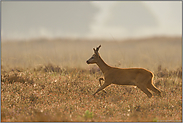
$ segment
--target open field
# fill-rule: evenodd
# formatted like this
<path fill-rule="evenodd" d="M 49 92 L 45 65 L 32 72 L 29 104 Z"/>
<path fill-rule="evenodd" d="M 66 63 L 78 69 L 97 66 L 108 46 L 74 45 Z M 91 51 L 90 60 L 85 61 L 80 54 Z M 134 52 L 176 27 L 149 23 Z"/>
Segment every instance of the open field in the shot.
<path fill-rule="evenodd" d="M 152 121 L 167 122 L 171 121 L 178 122 L 182 121 L 182 87 L 181 42 L 182 38 L 151 38 L 149 39 L 133 40 L 124 42 L 114 41 L 97 41 L 60 40 L 61 39 L 50 40 L 42 39 L 41 41 L 13 42 L 2 42 L 1 67 L 1 120 L 4 121 L 85 121 L 103 121 L 107 122 L 130 121 Z M 99 78 L 103 76 L 100 70 L 94 65 L 87 65 L 86 61 L 93 53 L 92 48 L 98 46 L 100 43 L 102 46 L 99 52 L 104 60 L 111 66 L 124 67 L 143 67 L 151 71 L 155 74 L 154 83 L 156 87 L 162 91 L 163 97 L 159 97 L 154 93 L 152 98 L 148 98 L 140 89 L 130 86 L 124 86 L 112 85 L 106 88 L 107 93 L 100 91 L 94 98 L 92 95 L 99 87 L 98 77 Z"/>
<path fill-rule="evenodd" d="M 2 45 L 2 52 L 1 57 L 2 65 L 6 68 L 12 68 L 16 67 L 27 68 L 34 67 L 40 65 L 46 65 L 49 63 L 63 67 L 89 68 L 91 68 L 85 62 L 93 53 L 93 47 L 99 46 L 100 43 L 102 46 L 100 50 L 100 53 L 102 57 L 108 64 L 112 66 L 125 67 L 143 67 L 148 69 L 152 71 L 156 70 L 158 65 L 163 65 L 161 66 L 170 69 L 175 69 L 181 66 L 182 62 L 181 61 L 181 44 L 182 38 L 153 38 L 147 39 L 142 39 L 134 40 L 118 41 L 112 40 L 107 41 L 99 40 L 79 40 L 57 39 L 53 40 L 43 39 L 26 41 L 8 42 L 2 42 L 1 47 Z"/>

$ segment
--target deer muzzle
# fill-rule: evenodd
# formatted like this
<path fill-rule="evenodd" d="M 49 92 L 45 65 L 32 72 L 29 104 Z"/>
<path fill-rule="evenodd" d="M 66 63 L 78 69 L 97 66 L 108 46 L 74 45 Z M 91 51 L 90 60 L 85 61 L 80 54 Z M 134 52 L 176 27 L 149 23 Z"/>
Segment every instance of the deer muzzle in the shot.
<path fill-rule="evenodd" d="M 86 63 L 89 64 L 89 61 L 87 59 Z"/>

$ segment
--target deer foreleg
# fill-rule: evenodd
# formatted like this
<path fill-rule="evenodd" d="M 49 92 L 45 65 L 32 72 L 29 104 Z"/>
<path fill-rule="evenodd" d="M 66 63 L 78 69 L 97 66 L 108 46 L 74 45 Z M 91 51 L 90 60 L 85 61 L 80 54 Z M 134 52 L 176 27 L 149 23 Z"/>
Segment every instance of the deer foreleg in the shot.
<path fill-rule="evenodd" d="M 105 81 L 104 80 L 103 78 L 99 78 L 99 82 L 100 86 L 102 86 L 101 81 L 101 80 Z"/>
<path fill-rule="evenodd" d="M 109 85 L 111 84 L 109 83 L 104 83 L 93 95 L 93 96 L 97 93 L 102 90 Z"/>
<path fill-rule="evenodd" d="M 105 81 L 104 80 L 103 78 L 99 78 L 99 80 L 100 88 L 102 86 L 101 81 L 101 80 Z M 108 93 L 103 89 L 102 91 L 106 93 Z"/>

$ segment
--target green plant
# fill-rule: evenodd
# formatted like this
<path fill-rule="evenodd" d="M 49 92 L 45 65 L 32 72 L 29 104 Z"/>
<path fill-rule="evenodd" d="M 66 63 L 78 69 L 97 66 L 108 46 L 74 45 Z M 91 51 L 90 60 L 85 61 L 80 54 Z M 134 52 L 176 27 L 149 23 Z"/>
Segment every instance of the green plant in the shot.
<path fill-rule="evenodd" d="M 88 110 L 86 110 L 84 115 L 83 115 L 86 120 L 89 119 L 93 118 L 93 112 L 91 112 Z"/>
<path fill-rule="evenodd" d="M 159 119 L 155 118 L 154 117 L 153 122 L 158 122 L 158 120 Z"/>

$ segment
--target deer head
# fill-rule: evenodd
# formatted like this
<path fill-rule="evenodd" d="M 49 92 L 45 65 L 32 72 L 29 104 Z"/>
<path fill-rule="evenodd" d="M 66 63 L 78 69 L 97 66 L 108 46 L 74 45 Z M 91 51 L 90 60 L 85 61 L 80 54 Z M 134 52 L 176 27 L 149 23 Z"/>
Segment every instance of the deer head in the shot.
<path fill-rule="evenodd" d="M 97 62 L 99 58 L 99 52 L 98 54 L 99 49 L 101 46 L 100 44 L 96 49 L 94 48 L 93 47 L 94 53 L 91 58 L 86 61 L 87 64 L 90 64 L 97 63 Z"/>

